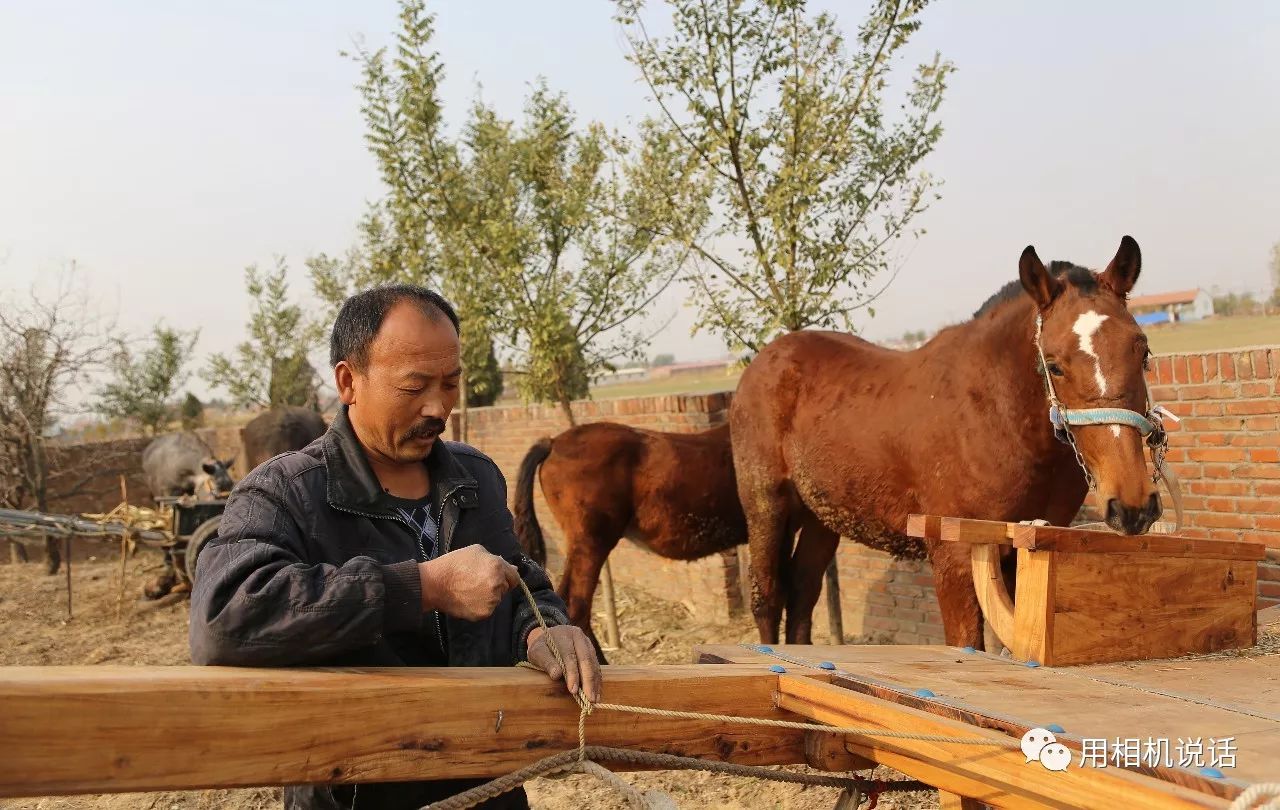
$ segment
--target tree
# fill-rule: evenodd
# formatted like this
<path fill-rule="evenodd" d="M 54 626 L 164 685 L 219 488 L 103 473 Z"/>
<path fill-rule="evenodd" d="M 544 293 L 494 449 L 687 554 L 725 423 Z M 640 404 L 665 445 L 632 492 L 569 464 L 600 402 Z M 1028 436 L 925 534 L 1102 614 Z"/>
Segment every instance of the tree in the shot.
<path fill-rule="evenodd" d="M 110 328 L 90 311 L 84 294 L 77 292 L 73 273 L 61 278 L 56 289 L 46 297 L 33 290 L 25 307 L 17 305 L 17 295 L 6 296 L 6 306 L 0 309 L 0 504 L 10 508 L 48 511 L 51 497 L 75 495 L 112 459 L 100 458 L 94 470 L 80 476 L 78 471 L 56 473 L 58 450 L 49 443 L 59 418 L 70 413 L 66 397 L 77 386 L 85 382 L 89 373 L 100 368 L 108 352 Z M 46 538 L 47 573 L 57 573 L 61 558 L 56 541 Z"/>
<path fill-rule="evenodd" d="M 644 20 L 644 0 L 615 0 L 617 16 L 631 49 L 631 56 L 658 105 L 661 123 L 714 183 L 715 226 L 702 233 L 683 222 L 671 235 L 690 247 L 704 266 L 686 276 L 696 290 L 700 316 L 696 328 L 714 330 L 736 347 L 758 349 L 778 333 L 816 326 L 852 328 L 851 314 L 870 305 L 880 293 L 871 283 L 889 269 L 891 245 L 912 231 L 912 220 L 935 198 L 936 181 L 916 168 L 943 132 L 936 120 L 952 65 L 937 56 L 918 67 L 898 113 L 892 109 L 888 81 L 895 56 L 920 25 L 919 14 L 928 0 L 876 0 L 851 49 L 829 14 L 807 15 L 804 0 L 671 0 L 673 34 L 653 37 Z"/>
<path fill-rule="evenodd" d="M 653 357 L 650 363 L 651 367 L 660 367 L 672 365 L 675 363 L 675 358 L 673 354 L 669 353 L 661 353 Z"/>
<path fill-rule="evenodd" d="M 151 345 L 136 357 L 128 341 L 121 337 L 114 339 L 115 346 L 107 365 L 113 379 L 99 389 L 96 411 L 109 418 L 131 419 L 141 425 L 148 435 L 153 435 L 168 424 L 174 413 L 172 398 L 188 376 L 184 368 L 198 338 L 198 330 L 186 332 L 157 324 L 153 329 Z"/>
<path fill-rule="evenodd" d="M 437 89 L 444 70 L 431 45 L 433 20 L 421 0 L 404 0 L 395 53 L 361 51 L 367 137 L 391 193 L 364 222 L 365 248 L 355 266 L 436 277 L 443 293 L 457 304 L 464 321 L 464 363 L 470 370 L 479 354 L 495 372 L 497 355 L 472 335 L 497 337 L 519 370 L 518 385 L 525 399 L 559 402 L 572 422 L 571 400 L 586 395 L 591 376 L 618 358 L 637 354 L 645 340 L 627 327 L 678 272 L 688 249 L 661 236 L 676 215 L 699 223 L 702 200 L 691 177 L 691 164 L 674 145 L 670 134 L 649 126 L 634 145 L 594 124 L 579 128 L 565 99 L 538 82 L 527 103 L 522 127 L 502 118 L 492 109 L 477 101 L 460 138 L 447 138 Z M 317 287 L 340 288 L 323 277 Z"/>
<path fill-rule="evenodd" d="M 204 405 L 193 393 L 188 392 L 179 409 L 182 427 L 184 431 L 189 431 L 203 426 Z"/>
<path fill-rule="evenodd" d="M 330 304 L 335 314 L 342 301 L 357 290 L 397 281 L 438 289 L 457 308 L 463 325 L 461 339 L 463 373 L 463 433 L 466 437 L 466 407 L 491 405 L 502 393 L 503 381 L 488 324 L 476 302 L 484 293 L 464 271 L 446 260 L 439 230 L 455 226 L 447 219 L 446 193 L 435 185 L 456 179 L 454 144 L 444 136 L 437 87 L 444 69 L 430 45 L 435 25 L 423 2 L 402 2 L 395 57 L 389 58 L 385 50 L 371 52 L 359 47 L 353 55 L 362 66 L 361 91 L 367 140 L 387 191 L 385 198 L 372 204 L 359 224 L 360 244 L 339 259 L 321 254 L 308 262 L 317 295 Z"/>
<path fill-rule="evenodd" d="M 203 374 L 210 384 L 225 389 L 239 407 L 292 405 L 309 406 L 316 402 L 317 374 L 307 359 L 309 352 L 323 342 L 322 325 L 305 320 L 301 306 L 289 303 L 286 262 L 278 257 L 274 272 L 260 274 L 256 265 L 245 270 L 247 292 L 254 304 L 248 327 L 249 339 L 239 344 L 231 356 L 214 354 Z"/>
<path fill-rule="evenodd" d="M 659 235 L 677 215 L 697 220 L 701 206 L 694 183 L 681 183 L 690 173 L 668 139 L 650 127 L 635 145 L 593 123 L 579 130 L 568 102 L 539 83 L 528 100 L 522 125 L 502 119 L 494 110 L 476 103 L 462 140 L 462 195 L 449 199 L 461 235 L 452 246 L 459 262 L 490 291 L 482 303 L 495 334 L 503 336 L 521 372 L 516 381 L 525 400 L 558 402 L 572 424 L 570 401 L 587 396 L 591 378 L 623 358 L 640 361 L 649 338 L 629 327 L 678 274 L 688 255 L 688 249 Z"/>

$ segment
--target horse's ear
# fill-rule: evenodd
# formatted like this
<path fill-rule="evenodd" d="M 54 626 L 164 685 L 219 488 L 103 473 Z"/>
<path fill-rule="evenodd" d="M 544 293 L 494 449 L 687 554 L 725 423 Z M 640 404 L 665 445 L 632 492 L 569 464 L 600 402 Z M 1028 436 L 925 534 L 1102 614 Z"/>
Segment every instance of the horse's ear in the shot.
<path fill-rule="evenodd" d="M 1129 235 L 1123 237 L 1117 253 L 1100 277 L 1100 282 L 1125 298 L 1138 281 L 1141 268 L 1141 254 L 1137 242 Z"/>
<path fill-rule="evenodd" d="M 1019 263 L 1020 280 L 1024 289 L 1042 310 L 1047 308 L 1063 289 L 1063 283 L 1051 274 L 1040 260 L 1033 246 L 1028 246 L 1022 253 Z"/>

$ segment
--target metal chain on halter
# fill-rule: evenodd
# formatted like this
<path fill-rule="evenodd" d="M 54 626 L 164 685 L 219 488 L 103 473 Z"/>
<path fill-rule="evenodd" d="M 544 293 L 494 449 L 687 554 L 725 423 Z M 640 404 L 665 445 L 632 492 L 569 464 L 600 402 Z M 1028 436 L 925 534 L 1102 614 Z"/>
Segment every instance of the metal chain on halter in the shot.
<path fill-rule="evenodd" d="M 1084 475 L 1089 492 L 1094 491 L 1096 487 L 1096 483 L 1071 430 L 1070 425 L 1065 422 L 1065 408 L 1057 397 L 1050 377 L 1050 373 L 1042 347 L 1041 339 L 1043 320 L 1041 315 L 1037 312 L 1034 342 L 1040 364 L 1040 368 L 1045 384 L 1051 411 L 1055 409 L 1063 415 L 1064 421 L 1062 430 Z"/>

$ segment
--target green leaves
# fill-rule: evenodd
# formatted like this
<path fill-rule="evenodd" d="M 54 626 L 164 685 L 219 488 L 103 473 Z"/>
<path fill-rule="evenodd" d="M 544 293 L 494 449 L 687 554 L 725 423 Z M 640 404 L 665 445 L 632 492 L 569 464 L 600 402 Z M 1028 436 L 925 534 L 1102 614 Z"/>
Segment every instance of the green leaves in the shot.
<path fill-rule="evenodd" d="M 860 29 L 852 52 L 830 15 L 809 16 L 800 0 L 670 0 L 672 35 L 653 38 L 645 24 L 641 0 L 615 0 L 616 15 L 631 45 L 631 56 L 653 95 L 660 117 L 655 123 L 709 185 L 715 216 L 705 230 L 687 228 L 671 233 L 698 257 L 686 277 L 695 289 L 701 316 L 696 328 L 716 331 L 738 347 L 758 348 L 781 332 L 817 326 L 847 326 L 854 311 L 868 307 L 883 288 L 870 281 L 888 271 L 892 244 L 911 233 L 911 222 L 935 197 L 936 180 L 917 169 L 942 134 L 936 118 L 952 66 L 938 57 L 919 67 L 899 106 L 886 99 L 889 75 L 896 54 L 919 27 L 923 0 L 877 0 Z"/>
<path fill-rule="evenodd" d="M 245 270 L 246 291 L 254 303 L 248 326 L 249 339 L 239 344 L 231 355 L 216 354 L 211 356 L 203 375 L 210 384 L 225 389 L 237 406 L 313 405 L 319 380 L 306 355 L 324 342 L 323 323 L 305 320 L 301 307 L 289 302 L 286 262 L 277 257 L 275 271 L 262 274 L 255 265 Z M 342 285 L 338 265 L 322 259 L 328 291 L 332 291 Z"/>
<path fill-rule="evenodd" d="M 106 364 L 112 379 L 99 390 L 95 410 L 109 418 L 123 418 L 135 420 L 149 434 L 154 434 L 166 426 L 174 415 L 173 396 L 189 377 L 184 368 L 198 338 L 198 330 L 186 332 L 157 324 L 153 329 L 150 345 L 138 357 L 130 347 L 131 342 L 123 338 L 113 339 L 114 348 Z"/>

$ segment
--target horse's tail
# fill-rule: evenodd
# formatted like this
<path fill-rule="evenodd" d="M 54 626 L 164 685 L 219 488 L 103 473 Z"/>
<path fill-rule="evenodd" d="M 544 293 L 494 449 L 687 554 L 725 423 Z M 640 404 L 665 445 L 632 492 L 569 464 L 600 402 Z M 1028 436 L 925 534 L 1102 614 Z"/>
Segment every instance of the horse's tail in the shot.
<path fill-rule="evenodd" d="M 551 437 L 544 437 L 531 446 L 521 463 L 517 477 L 516 498 L 514 516 L 514 528 L 523 552 L 540 565 L 545 566 L 547 553 L 544 536 L 537 518 L 534 502 L 534 486 L 539 468 L 552 452 L 553 441 Z"/>

